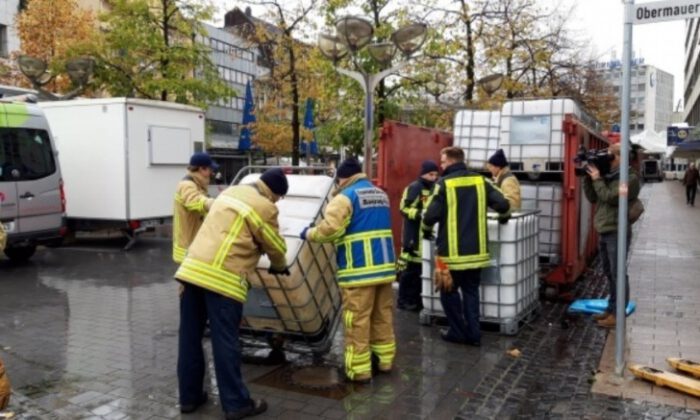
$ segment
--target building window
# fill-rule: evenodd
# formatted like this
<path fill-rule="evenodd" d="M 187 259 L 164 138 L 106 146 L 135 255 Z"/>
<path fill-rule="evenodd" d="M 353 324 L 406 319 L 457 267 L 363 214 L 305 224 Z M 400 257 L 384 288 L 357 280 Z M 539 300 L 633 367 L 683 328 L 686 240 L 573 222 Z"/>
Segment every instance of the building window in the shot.
<path fill-rule="evenodd" d="M 234 124 L 230 122 L 223 121 L 217 120 L 210 120 L 208 121 L 210 129 L 213 134 L 228 135 L 234 135 Z"/>
<path fill-rule="evenodd" d="M 7 57 L 8 55 L 8 27 L 5 25 L 0 24 L 0 57 Z"/>

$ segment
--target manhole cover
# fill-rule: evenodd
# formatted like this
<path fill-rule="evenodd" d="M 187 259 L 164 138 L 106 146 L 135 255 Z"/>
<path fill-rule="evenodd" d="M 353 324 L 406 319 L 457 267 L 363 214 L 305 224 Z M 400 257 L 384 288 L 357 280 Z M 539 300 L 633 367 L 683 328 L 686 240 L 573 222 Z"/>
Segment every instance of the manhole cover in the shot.
<path fill-rule="evenodd" d="M 324 389 L 339 386 L 343 381 L 337 368 L 328 366 L 309 366 L 296 369 L 290 373 L 290 382 L 295 385 L 313 389 Z"/>

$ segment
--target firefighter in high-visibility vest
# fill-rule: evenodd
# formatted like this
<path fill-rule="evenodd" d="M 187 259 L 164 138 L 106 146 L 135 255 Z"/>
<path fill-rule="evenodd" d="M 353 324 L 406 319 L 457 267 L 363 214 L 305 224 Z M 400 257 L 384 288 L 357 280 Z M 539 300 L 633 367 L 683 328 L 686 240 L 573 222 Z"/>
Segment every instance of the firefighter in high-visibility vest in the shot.
<path fill-rule="evenodd" d="M 509 215 L 509 203 L 497 188 L 488 180 L 481 175 L 468 170 L 464 162 L 464 151 L 457 147 L 449 147 L 441 150 L 441 164 L 443 171 L 443 176 L 436 184 L 423 217 L 423 233 L 425 238 L 431 238 L 433 234 L 433 226 L 439 222 L 437 242 L 437 254 L 442 263 L 447 264 L 451 281 L 443 284 L 440 291 L 440 299 L 450 328 L 442 333 L 442 338 L 446 341 L 479 346 L 481 337 L 479 322 L 479 289 L 481 269 L 490 265 L 490 259 L 488 247 L 487 210 L 490 207 L 501 214 L 501 223 L 507 222 Z M 459 291 L 460 289 L 464 298 L 463 303 Z"/>
<path fill-rule="evenodd" d="M 208 196 L 208 188 L 211 177 L 218 168 L 217 164 L 212 160 L 208 153 L 198 152 L 191 156 L 187 174 L 178 184 L 174 198 L 173 231 L 172 237 L 173 245 L 172 253 L 174 262 L 178 263 L 182 262 L 189 246 L 197 233 L 214 200 Z"/>
<path fill-rule="evenodd" d="M 337 279 L 342 293 L 345 348 L 345 372 L 348 379 L 358 382 L 368 382 L 372 376 L 373 357 L 379 372 L 388 372 L 392 370 L 396 349 L 393 327 L 393 296 L 392 283 L 395 278 L 395 260 L 390 218 L 389 201 L 386 193 L 372 184 L 365 174 L 361 172 L 360 162 L 353 158 L 348 158 L 337 169 L 338 187 L 324 212 L 324 217 L 318 226 L 304 229 L 300 235 L 302 239 L 318 242 L 335 242 L 338 268 Z"/>
<path fill-rule="evenodd" d="M 421 271 L 422 267 L 421 260 L 421 247 L 422 237 L 420 228 L 423 209 L 438 177 L 439 166 L 433 161 L 427 160 L 422 163 L 419 178 L 405 188 L 401 199 L 400 210 L 403 218 L 402 235 L 402 250 L 397 263 L 397 269 L 400 273 L 399 277 L 398 309 L 413 311 L 420 311 L 423 307 L 421 299 Z"/>
<path fill-rule="evenodd" d="M 202 344 L 205 322 L 209 319 L 211 330 L 211 341 L 220 400 L 227 419 L 236 419 L 263 413 L 267 407 L 265 400 L 252 400 L 241 376 L 241 349 L 239 341 L 239 330 L 242 319 L 243 304 L 246 300 L 249 287 L 246 276 L 254 270 L 262 253 L 267 254 L 271 262 L 269 273 L 289 275 L 286 260 L 286 244 L 279 232 L 277 201 L 288 192 L 287 178 L 280 168 L 267 170 L 254 184 L 232 186 L 223 191 L 215 200 L 174 277 L 184 285 L 180 306 L 179 350 L 177 366 L 181 412 L 191 413 L 208 400 L 203 388 L 204 375 L 206 368 Z"/>

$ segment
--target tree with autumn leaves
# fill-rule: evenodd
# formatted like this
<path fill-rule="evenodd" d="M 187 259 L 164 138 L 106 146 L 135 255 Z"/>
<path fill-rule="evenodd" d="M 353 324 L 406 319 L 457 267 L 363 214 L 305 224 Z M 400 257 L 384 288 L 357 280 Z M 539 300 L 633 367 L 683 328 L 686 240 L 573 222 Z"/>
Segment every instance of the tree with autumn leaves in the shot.
<path fill-rule="evenodd" d="M 21 42 L 21 53 L 45 60 L 56 77 L 48 89 L 56 93 L 66 90 L 70 83 L 63 70 L 66 59 L 80 55 L 91 56 L 96 62 L 92 83 L 93 93 L 164 100 L 205 106 L 220 99 L 230 98 L 234 93 L 227 83 L 220 79 L 216 67 L 211 61 L 209 48 L 201 42 L 207 35 L 202 23 L 211 19 L 214 10 L 208 0 L 107 0 L 108 11 L 97 16 L 80 8 L 76 0 L 30 0 L 17 19 L 17 27 Z"/>
<path fill-rule="evenodd" d="M 66 60 L 79 54 L 82 45 L 88 40 L 94 39 L 98 34 L 95 17 L 91 12 L 81 9 L 76 0 L 31 0 L 17 17 L 16 22 L 17 31 L 21 44 L 21 53 L 42 59 L 49 64 L 49 71 L 56 75 L 53 80 L 46 88 L 54 93 L 63 92 L 69 88 L 71 82 L 64 70 Z"/>

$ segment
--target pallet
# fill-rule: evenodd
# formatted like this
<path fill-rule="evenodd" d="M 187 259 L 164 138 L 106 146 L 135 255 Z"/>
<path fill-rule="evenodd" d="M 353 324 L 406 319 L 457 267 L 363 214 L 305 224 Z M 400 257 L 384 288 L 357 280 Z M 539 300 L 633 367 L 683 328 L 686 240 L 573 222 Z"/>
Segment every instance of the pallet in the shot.
<path fill-rule="evenodd" d="M 673 368 L 679 371 L 690 374 L 696 377 L 700 378 L 700 362 L 693 361 L 688 359 L 676 358 L 668 357 L 667 361 Z"/>
<path fill-rule="evenodd" d="M 629 366 L 629 370 L 637 377 L 652 382 L 656 385 L 670 388 L 692 395 L 696 397 L 700 397 L 700 381 L 698 380 L 689 378 L 685 376 L 657 369 L 652 367 L 634 364 L 634 365 Z"/>
<path fill-rule="evenodd" d="M 524 325 L 534 320 L 539 314 L 539 305 L 533 305 L 533 307 L 517 318 L 511 319 L 502 319 L 480 318 L 480 326 L 481 330 L 498 332 L 504 335 L 516 335 Z M 434 324 L 443 325 L 447 325 L 446 315 L 442 312 L 431 311 L 427 309 L 423 309 L 419 314 L 419 324 L 425 326 L 431 326 Z"/>

